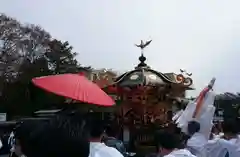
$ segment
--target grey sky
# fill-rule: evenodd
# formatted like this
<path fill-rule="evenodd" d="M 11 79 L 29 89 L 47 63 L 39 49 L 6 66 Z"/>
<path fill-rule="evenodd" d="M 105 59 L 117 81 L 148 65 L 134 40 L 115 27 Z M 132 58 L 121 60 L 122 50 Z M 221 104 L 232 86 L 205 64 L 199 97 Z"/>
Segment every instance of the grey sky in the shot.
<path fill-rule="evenodd" d="M 90 65 L 97 68 L 112 68 L 119 71 L 130 70 L 136 66 L 140 52 L 133 44 L 138 43 L 142 40 L 153 39 L 152 43 L 146 50 L 147 63 L 154 69 L 164 72 L 178 72 L 180 67 L 193 73 L 194 84 L 197 90 L 191 94 L 196 94 L 214 75 L 217 79 L 215 90 L 218 92 L 223 92 L 227 91 L 234 92 L 240 91 L 239 75 L 240 55 L 240 12 L 239 8 L 240 4 L 240 0 L 43 0 L 39 1 L 33 0 L 1 0 L 0 11 L 21 21 L 40 25 L 48 31 L 55 37 L 62 40 L 68 40 L 79 54 L 79 62 L 85 65 Z"/>

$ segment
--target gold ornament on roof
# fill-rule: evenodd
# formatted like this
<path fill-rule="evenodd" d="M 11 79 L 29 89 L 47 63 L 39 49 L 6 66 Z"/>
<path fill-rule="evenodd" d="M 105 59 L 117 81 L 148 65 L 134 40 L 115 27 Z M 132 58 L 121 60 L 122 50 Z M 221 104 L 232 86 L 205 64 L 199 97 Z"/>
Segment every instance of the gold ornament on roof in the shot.
<path fill-rule="evenodd" d="M 191 86 L 193 82 L 191 78 L 189 77 L 192 76 L 192 73 L 188 73 L 185 69 L 180 69 L 181 74 L 178 74 L 176 77 L 176 79 L 177 83 L 182 84 L 187 87 Z"/>

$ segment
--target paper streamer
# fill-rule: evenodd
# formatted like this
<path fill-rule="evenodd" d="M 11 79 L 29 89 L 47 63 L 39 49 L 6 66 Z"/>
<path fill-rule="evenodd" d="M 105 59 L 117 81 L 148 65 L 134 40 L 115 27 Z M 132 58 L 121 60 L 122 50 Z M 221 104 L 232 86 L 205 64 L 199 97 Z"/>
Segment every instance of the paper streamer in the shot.
<path fill-rule="evenodd" d="M 182 132 L 187 133 L 187 130 L 188 122 L 194 120 L 199 122 L 201 126 L 200 132 L 204 134 L 207 137 L 209 137 L 211 129 L 213 125 L 212 123 L 215 110 L 214 103 L 215 98 L 215 94 L 211 91 L 213 86 L 215 82 L 215 78 L 213 78 L 208 85 L 208 86 L 201 91 L 198 97 L 195 101 L 190 101 L 184 111 L 179 111 L 172 119 L 178 126 L 178 127 L 182 129 Z"/>

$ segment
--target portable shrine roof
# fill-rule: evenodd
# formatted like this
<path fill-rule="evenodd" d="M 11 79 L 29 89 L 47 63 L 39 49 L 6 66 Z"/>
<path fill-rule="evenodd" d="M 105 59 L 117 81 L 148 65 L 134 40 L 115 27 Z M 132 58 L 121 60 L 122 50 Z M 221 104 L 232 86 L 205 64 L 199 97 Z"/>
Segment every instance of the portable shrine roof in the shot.
<path fill-rule="evenodd" d="M 192 79 L 190 78 L 191 74 L 190 75 L 186 73 L 187 75 L 183 74 L 181 70 L 181 74 L 169 73 L 162 73 L 153 69 L 145 63 L 146 59 L 146 58 L 143 54 L 143 49 L 150 44 L 152 40 L 151 40 L 144 43 L 142 40 L 140 45 L 135 45 L 140 48 L 141 48 L 141 55 L 139 58 L 139 64 L 133 70 L 129 71 L 117 76 L 117 73 L 110 70 L 105 69 L 95 70 L 91 72 L 88 77 L 91 80 L 95 83 L 100 87 L 105 89 L 110 88 L 113 90 L 117 89 L 114 87 L 131 87 L 142 86 L 140 87 L 147 86 L 167 86 L 171 87 L 174 86 L 179 87 L 185 90 L 192 90 L 194 89 L 192 85 L 193 83 Z"/>
<path fill-rule="evenodd" d="M 162 73 L 152 69 L 145 63 L 146 59 L 146 57 L 142 54 L 139 58 L 140 63 L 138 65 L 134 70 L 126 72 L 119 76 L 115 79 L 113 84 L 117 84 L 116 85 L 121 87 L 128 86 L 136 86 L 140 85 L 145 86 L 157 86 L 162 85 L 175 84 L 183 87 L 187 89 L 185 90 L 191 90 L 193 89 L 192 84 L 193 83 L 191 78 L 187 77 L 186 79 L 183 75 L 179 75 L 172 73 Z"/>

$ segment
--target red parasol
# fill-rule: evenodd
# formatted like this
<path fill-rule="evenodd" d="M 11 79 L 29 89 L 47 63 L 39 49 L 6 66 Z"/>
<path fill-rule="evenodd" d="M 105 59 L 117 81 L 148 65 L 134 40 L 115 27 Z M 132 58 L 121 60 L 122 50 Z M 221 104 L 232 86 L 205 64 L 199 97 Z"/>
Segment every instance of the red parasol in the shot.
<path fill-rule="evenodd" d="M 76 100 L 92 104 L 94 104 L 102 106 L 111 106 L 115 104 L 114 100 L 109 96 L 94 83 L 88 80 L 86 77 L 79 74 L 62 74 L 60 75 L 54 75 L 35 78 L 32 79 L 32 82 L 37 86 L 48 91 L 56 94 L 62 96 Z"/>

